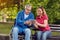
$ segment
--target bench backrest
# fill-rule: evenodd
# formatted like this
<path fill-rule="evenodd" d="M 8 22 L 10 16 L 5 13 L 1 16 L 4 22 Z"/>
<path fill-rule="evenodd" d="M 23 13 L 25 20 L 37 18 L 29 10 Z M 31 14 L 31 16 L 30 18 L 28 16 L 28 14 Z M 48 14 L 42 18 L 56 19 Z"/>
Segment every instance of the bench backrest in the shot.
<path fill-rule="evenodd" d="M 60 25 L 52 24 L 50 24 L 51 30 L 51 31 L 55 32 L 53 31 L 57 32 L 60 32 Z"/>

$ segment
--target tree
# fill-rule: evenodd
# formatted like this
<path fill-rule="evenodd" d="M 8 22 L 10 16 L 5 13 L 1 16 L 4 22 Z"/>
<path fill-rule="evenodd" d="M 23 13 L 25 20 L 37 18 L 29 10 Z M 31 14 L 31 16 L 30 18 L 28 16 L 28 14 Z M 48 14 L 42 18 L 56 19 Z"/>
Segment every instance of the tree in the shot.
<path fill-rule="evenodd" d="M 24 7 L 26 4 L 31 4 L 33 8 L 32 11 L 34 14 L 36 18 L 36 10 L 38 6 L 43 6 L 45 9 L 48 15 L 49 18 L 49 23 L 54 23 L 57 22 L 57 20 L 60 20 L 60 0 L 4 0 L 4 1 L 2 1 L 2 2 L 0 1 L 1 2 L 0 4 L 2 3 L 2 4 L 4 4 L 3 6 L 0 5 L 0 7 L 3 10 L 4 9 L 5 12 L 5 9 L 4 8 L 7 8 L 7 11 L 6 12 L 8 14 L 10 15 L 9 18 L 12 18 L 12 19 L 16 18 L 17 12 L 20 11 L 25 8 Z M 5 4 L 4 4 L 5 3 Z M 14 13 L 14 14 L 13 14 Z"/>

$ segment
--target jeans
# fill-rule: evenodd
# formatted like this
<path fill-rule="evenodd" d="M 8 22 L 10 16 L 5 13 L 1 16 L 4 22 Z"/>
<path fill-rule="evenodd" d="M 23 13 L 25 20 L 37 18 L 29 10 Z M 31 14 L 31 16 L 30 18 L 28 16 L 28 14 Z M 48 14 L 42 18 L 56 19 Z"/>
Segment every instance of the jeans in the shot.
<path fill-rule="evenodd" d="M 47 40 L 47 38 L 51 37 L 51 31 L 47 31 L 43 32 L 44 31 L 38 31 L 37 34 L 37 40 Z"/>
<path fill-rule="evenodd" d="M 14 27 L 12 33 L 12 38 L 13 36 L 12 40 L 18 40 L 18 33 L 22 33 L 18 31 L 20 31 L 19 28 L 18 27 Z M 31 32 L 32 31 L 28 28 L 24 28 L 26 29 L 22 29 L 21 31 L 24 32 L 25 36 L 25 40 L 30 40 Z M 20 29 L 21 29 L 21 28 L 20 27 Z"/>

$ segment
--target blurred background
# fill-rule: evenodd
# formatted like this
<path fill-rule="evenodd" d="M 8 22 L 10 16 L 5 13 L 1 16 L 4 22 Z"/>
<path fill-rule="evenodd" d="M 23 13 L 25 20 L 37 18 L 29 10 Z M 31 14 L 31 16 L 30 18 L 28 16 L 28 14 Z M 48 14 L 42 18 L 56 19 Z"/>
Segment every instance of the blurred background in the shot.
<path fill-rule="evenodd" d="M 7 35 L 10 31 L 14 22 L 15 17 L 16 18 L 18 11 L 20 11 L 24 9 L 24 5 L 29 4 L 31 4 L 33 7 L 32 11 L 36 18 L 36 8 L 39 6 L 43 6 L 45 9 L 48 15 L 49 19 L 49 24 L 60 24 L 60 0 L 0 0 L 0 33 L 7 33 Z"/>

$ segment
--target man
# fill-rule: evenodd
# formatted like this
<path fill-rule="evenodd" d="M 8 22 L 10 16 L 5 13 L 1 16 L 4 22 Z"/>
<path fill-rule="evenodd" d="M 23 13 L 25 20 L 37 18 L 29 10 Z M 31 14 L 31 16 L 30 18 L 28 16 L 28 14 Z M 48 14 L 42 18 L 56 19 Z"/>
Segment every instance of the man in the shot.
<path fill-rule="evenodd" d="M 32 25 L 32 20 L 34 20 L 34 16 L 31 11 L 32 7 L 31 5 L 25 5 L 25 10 L 22 10 L 22 11 L 18 13 L 16 20 L 16 23 L 14 29 L 13 27 L 12 37 L 13 35 L 13 40 L 18 40 L 18 33 L 24 33 L 25 35 L 25 40 L 30 40 L 31 32 L 32 31 L 28 28 Z"/>

